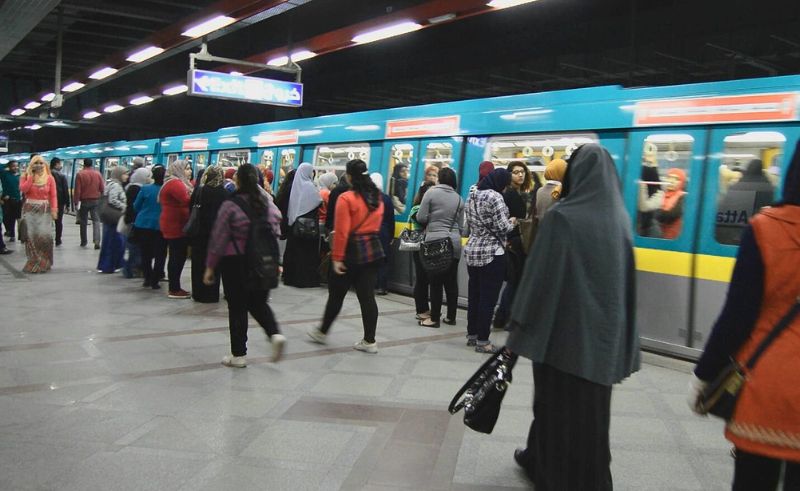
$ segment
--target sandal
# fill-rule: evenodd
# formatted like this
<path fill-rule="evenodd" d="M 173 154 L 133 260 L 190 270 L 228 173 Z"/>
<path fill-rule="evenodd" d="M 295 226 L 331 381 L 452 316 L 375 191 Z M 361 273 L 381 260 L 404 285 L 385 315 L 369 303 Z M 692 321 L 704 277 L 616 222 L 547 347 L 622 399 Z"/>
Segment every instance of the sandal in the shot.
<path fill-rule="evenodd" d="M 419 326 L 433 328 L 439 328 L 440 326 L 440 322 L 436 321 L 432 321 L 429 317 L 428 319 L 424 319 L 419 321 L 418 324 Z"/>
<path fill-rule="evenodd" d="M 456 325 L 456 321 L 455 319 L 445 318 L 441 321 L 444 323 L 448 325 Z"/>
<path fill-rule="evenodd" d="M 427 312 L 417 313 L 415 317 L 415 318 L 420 321 L 431 318 L 430 317 L 430 313 L 429 311 Z"/>
<path fill-rule="evenodd" d="M 494 346 L 491 344 L 488 344 L 484 345 L 476 345 L 475 348 L 475 352 L 479 353 L 488 354 L 495 354 L 499 352 L 500 350 L 499 348 Z"/>
<path fill-rule="evenodd" d="M 477 344 L 477 340 L 468 338 L 466 344 L 469 347 L 475 347 Z"/>

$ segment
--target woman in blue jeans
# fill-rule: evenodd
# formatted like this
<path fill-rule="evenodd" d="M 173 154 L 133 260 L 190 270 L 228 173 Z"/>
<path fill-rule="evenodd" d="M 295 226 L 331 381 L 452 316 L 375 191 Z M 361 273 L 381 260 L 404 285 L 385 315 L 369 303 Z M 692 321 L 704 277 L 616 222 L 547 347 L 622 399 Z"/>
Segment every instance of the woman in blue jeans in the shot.
<path fill-rule="evenodd" d="M 468 285 L 468 303 L 467 346 L 475 346 L 475 351 L 481 353 L 493 353 L 497 351 L 489 340 L 490 326 L 494 308 L 506 273 L 506 257 L 505 250 L 508 232 L 514 228 L 516 220 L 509 217 L 509 212 L 501 193 L 510 183 L 510 174 L 506 169 L 500 168 L 492 171 L 478 183 L 477 188 L 470 193 L 466 208 L 467 225 L 469 232 L 469 237 L 464 253 L 469 276 Z"/>

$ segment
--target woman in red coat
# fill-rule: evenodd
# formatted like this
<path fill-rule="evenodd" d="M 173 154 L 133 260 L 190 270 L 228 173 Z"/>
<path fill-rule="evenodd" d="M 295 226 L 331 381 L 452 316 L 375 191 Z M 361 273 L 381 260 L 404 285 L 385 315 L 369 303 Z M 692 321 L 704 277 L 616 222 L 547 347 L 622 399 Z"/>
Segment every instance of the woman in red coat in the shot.
<path fill-rule="evenodd" d="M 190 213 L 190 199 L 193 189 L 185 174 L 187 161 L 176 161 L 169 164 L 166 177 L 158 198 L 162 209 L 159 222 L 162 235 L 168 244 L 169 256 L 168 263 L 169 291 L 168 298 L 181 299 L 189 299 L 192 295 L 181 288 L 181 276 L 187 256 L 188 239 L 184 234 L 183 229 L 188 221 Z"/>

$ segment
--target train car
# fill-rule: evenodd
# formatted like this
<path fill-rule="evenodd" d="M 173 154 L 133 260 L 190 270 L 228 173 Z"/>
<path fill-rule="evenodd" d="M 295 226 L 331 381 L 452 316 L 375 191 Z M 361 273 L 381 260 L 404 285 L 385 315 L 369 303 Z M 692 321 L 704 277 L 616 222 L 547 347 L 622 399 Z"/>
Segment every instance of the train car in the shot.
<path fill-rule="evenodd" d="M 234 167 L 248 161 L 274 171 L 276 189 L 285 173 L 302 162 L 312 163 L 318 173 L 343 171 L 345 162 L 356 157 L 366 161 L 371 171 L 381 172 L 395 203 L 398 235 L 405 226 L 414 195 L 427 166 L 449 166 L 456 170 L 463 199 L 477 178 L 478 163 L 487 159 L 499 167 L 520 159 L 538 173 L 552 158 L 567 157 L 582 143 L 598 142 L 607 147 L 615 161 L 634 232 L 637 264 L 638 322 L 645 348 L 688 358 L 697 358 L 723 301 L 733 266 L 739 235 L 750 216 L 778 195 L 787 163 L 784 152 L 792 150 L 800 134 L 798 119 L 799 76 L 768 78 L 648 88 L 601 87 L 509 96 L 328 116 L 220 129 L 216 132 L 163 138 L 156 159 L 160 162 L 189 157 L 196 167 L 207 162 Z M 413 266 L 408 253 L 393 251 L 391 288 L 409 294 L 414 283 Z M 671 222 L 655 226 L 651 215 L 680 201 L 680 212 L 671 209 Z M 670 189 L 670 194 L 651 210 L 645 205 L 653 195 Z M 459 278 L 461 297 L 466 293 L 466 270 L 463 260 Z M 755 192 L 752 181 L 761 183 Z"/>

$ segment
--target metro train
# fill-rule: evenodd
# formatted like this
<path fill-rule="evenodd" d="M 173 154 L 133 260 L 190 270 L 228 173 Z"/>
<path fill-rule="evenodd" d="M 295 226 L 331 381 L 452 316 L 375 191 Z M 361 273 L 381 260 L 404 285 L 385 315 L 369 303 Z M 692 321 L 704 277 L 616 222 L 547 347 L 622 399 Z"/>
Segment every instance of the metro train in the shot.
<path fill-rule="evenodd" d="M 478 163 L 487 159 L 502 167 L 514 160 L 524 161 L 537 173 L 552 158 L 568 157 L 581 143 L 600 142 L 613 156 L 621 179 L 623 196 L 634 228 L 638 299 L 637 318 L 644 348 L 678 357 L 697 358 L 722 304 L 734 264 L 739 234 L 753 212 L 780 194 L 782 176 L 800 132 L 797 107 L 800 100 L 800 75 L 649 88 L 598 87 L 498 97 L 326 116 L 226 128 L 213 132 L 131 142 L 113 142 L 42 151 L 44 157 L 60 156 L 71 183 L 82 159 L 91 157 L 106 174 L 115 165 L 129 166 L 134 156 L 144 156 L 149 163 L 165 164 L 179 158 L 189 159 L 196 170 L 210 163 L 230 166 L 251 163 L 273 169 L 275 191 L 286 172 L 303 162 L 311 162 L 318 172 L 343 172 L 346 161 L 359 157 L 385 176 L 386 192 L 395 197 L 396 235 L 405 228 L 415 191 L 429 165 L 453 167 L 459 177 L 459 190 L 464 199 L 478 176 Z M 643 214 L 639 208 L 643 193 L 666 182 L 668 170 L 677 168 L 685 172 L 685 193 L 678 229 L 667 235 L 643 226 Z M 393 251 L 390 288 L 407 295 L 413 289 L 414 269 L 409 253 Z M 748 179 L 747 169 L 753 161 L 759 161 L 758 177 L 770 195 L 736 191 L 736 182 Z M 643 167 L 657 168 L 660 182 L 643 179 Z M 460 291 L 466 293 L 466 268 L 461 260 Z M 0 159 L 26 161 L 29 155 L 9 155 Z"/>

